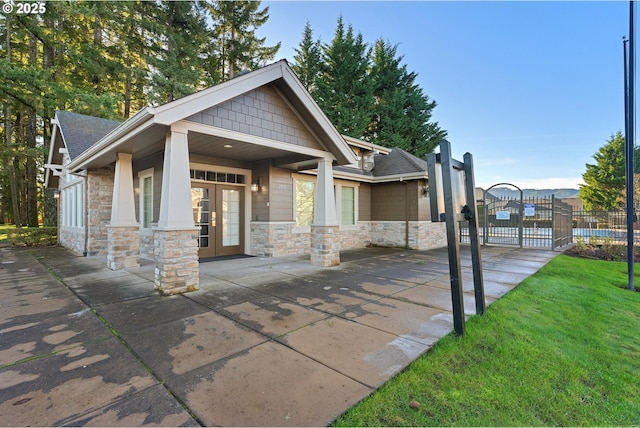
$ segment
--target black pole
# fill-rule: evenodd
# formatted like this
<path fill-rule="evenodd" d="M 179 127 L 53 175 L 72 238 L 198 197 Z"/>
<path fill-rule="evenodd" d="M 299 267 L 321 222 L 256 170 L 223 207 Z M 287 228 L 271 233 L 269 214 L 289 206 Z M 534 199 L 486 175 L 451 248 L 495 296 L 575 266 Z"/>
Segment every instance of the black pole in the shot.
<path fill-rule="evenodd" d="M 627 240 L 628 276 L 628 290 L 634 290 L 634 182 L 634 174 L 635 170 L 634 163 L 634 134 L 635 122 L 634 118 L 635 84 L 635 53 L 634 2 L 631 0 L 630 5 L 629 28 L 629 52 L 627 110 L 627 138 L 625 139 L 626 157 L 626 173 Z"/>
<path fill-rule="evenodd" d="M 628 141 L 629 122 L 628 113 L 628 99 L 629 101 L 628 92 L 628 70 L 627 47 L 628 39 L 623 35 L 623 51 L 624 73 L 624 118 L 625 126 L 624 130 L 625 144 L 625 154 L 626 152 L 626 141 Z M 626 170 L 626 162 L 625 164 L 625 172 Z"/>

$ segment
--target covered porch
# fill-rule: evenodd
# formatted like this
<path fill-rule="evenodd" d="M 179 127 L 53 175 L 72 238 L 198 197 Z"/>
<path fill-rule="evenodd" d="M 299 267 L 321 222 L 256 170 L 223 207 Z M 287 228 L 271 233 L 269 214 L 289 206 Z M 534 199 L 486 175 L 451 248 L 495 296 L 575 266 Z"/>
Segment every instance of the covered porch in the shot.
<path fill-rule="evenodd" d="M 96 171 L 113 170 L 113 190 L 110 201 L 111 211 L 108 219 L 106 252 L 108 268 L 116 270 L 139 266 L 141 254 L 154 261 L 155 288 L 167 295 L 197 290 L 199 286 L 199 257 L 251 253 L 252 221 L 272 222 L 274 218 L 272 204 L 278 201 L 279 186 L 272 186 L 271 176 L 274 168 L 292 172 L 313 170 L 316 180 L 310 246 L 310 263 L 319 266 L 333 266 L 340 262 L 333 174 L 333 166 L 351 164 L 357 161 L 349 147 L 306 92 L 285 62 L 280 62 L 160 107 L 143 109 L 70 162 L 68 171 Z"/>

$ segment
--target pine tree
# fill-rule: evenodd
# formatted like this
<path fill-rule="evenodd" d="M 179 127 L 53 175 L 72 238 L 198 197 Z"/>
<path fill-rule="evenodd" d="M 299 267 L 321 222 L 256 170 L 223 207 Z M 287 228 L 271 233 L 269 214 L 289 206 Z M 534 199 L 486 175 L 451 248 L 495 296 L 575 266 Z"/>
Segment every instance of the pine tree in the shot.
<path fill-rule="evenodd" d="M 619 130 L 616 134 L 612 135 L 606 143 L 593 156 L 596 164 L 586 164 L 586 171 L 582 176 L 585 184 L 580 186 L 580 196 L 587 210 L 599 210 L 606 211 L 615 210 L 625 207 L 625 138 Z M 636 148 L 636 172 L 638 169 L 639 152 Z"/>
<path fill-rule="evenodd" d="M 371 81 L 368 77 L 370 51 L 359 32 L 356 36 L 350 24 L 345 31 L 342 17 L 338 17 L 334 38 L 331 43 L 323 46 L 324 62 L 321 75 L 314 96 L 319 105 L 335 126 L 339 132 L 359 138 L 365 135 L 371 121 L 373 100 L 373 86 Z"/>
<path fill-rule="evenodd" d="M 261 1 L 220 1 L 208 2 L 207 6 L 213 20 L 212 37 L 214 43 L 210 56 L 217 56 L 216 69 L 210 72 L 211 79 L 224 79 L 232 78 L 245 69 L 252 70 L 264 65 L 274 58 L 281 46 L 280 42 L 273 46 L 265 46 L 266 38 L 257 38 L 256 29 L 266 23 L 269 17 L 268 6 L 260 10 Z"/>
<path fill-rule="evenodd" d="M 309 22 L 307 22 L 304 29 L 303 38 L 297 49 L 295 49 L 294 64 L 292 64 L 292 68 L 306 89 L 312 94 L 315 92 L 322 65 L 322 57 L 321 44 L 319 40 L 313 41 L 313 31 Z"/>
<path fill-rule="evenodd" d="M 166 103 L 190 94 L 201 88 L 204 77 L 204 73 L 199 65 L 205 50 L 207 29 L 203 15 L 195 10 L 195 3 L 191 1 L 161 1 L 156 9 L 153 17 L 151 29 L 156 41 L 148 60 L 153 72 L 151 80 L 152 84 L 150 95 L 150 100 L 154 103 Z"/>
<path fill-rule="evenodd" d="M 374 112 L 370 126 L 365 135 L 366 139 L 377 144 L 385 146 L 399 147 L 421 158 L 432 151 L 447 134 L 439 128 L 437 123 L 431 122 L 432 112 L 436 105 L 415 82 L 418 75 L 414 72 L 409 72 L 406 65 L 402 64 L 403 56 L 397 55 L 397 46 L 380 39 L 375 43 L 370 74 L 371 79 L 374 83 Z"/>

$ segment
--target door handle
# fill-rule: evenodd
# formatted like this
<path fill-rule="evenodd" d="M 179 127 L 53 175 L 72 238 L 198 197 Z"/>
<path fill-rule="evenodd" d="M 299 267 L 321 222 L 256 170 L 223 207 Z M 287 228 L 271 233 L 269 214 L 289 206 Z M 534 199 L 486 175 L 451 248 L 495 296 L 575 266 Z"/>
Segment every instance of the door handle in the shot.
<path fill-rule="evenodd" d="M 216 212 L 214 211 L 212 212 L 211 213 L 211 226 L 215 227 L 216 225 Z"/>

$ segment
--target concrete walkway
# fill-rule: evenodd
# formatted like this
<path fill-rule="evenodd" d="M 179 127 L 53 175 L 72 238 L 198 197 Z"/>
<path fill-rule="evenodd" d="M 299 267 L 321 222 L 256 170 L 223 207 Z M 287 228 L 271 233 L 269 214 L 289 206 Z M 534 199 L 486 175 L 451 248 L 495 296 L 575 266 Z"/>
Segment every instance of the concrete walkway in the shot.
<path fill-rule="evenodd" d="M 372 248 L 341 253 L 342 265 L 330 269 L 309 266 L 308 256 L 271 259 L 251 258 L 201 263 L 199 291 L 175 297 L 160 297 L 153 289 L 153 265 L 147 264 L 129 271 L 108 271 L 105 259 L 76 257 L 58 246 L 33 249 L 0 248 L 0 426 L 46 426 L 65 425 L 134 426 L 153 425 L 176 426 L 324 426 L 392 377 L 452 330 L 451 300 L 446 249 L 424 251 Z M 495 301 L 558 254 L 550 251 L 485 246 L 482 252 L 487 303 Z M 466 312 L 471 315 L 475 309 L 469 249 L 462 246 Z"/>

